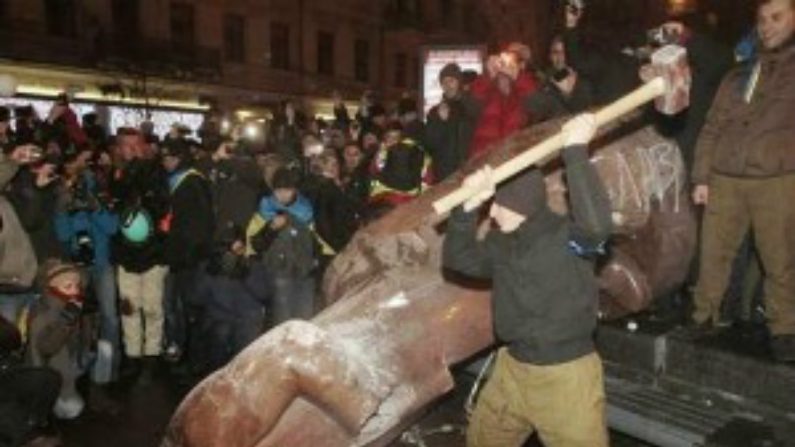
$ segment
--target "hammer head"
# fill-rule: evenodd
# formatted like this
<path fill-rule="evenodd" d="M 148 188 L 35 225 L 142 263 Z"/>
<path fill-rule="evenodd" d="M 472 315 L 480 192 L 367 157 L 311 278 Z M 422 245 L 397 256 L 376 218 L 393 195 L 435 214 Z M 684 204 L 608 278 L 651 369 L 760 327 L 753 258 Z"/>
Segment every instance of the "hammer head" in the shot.
<path fill-rule="evenodd" d="M 667 45 L 654 52 L 651 57 L 653 75 L 664 78 L 666 88 L 664 94 L 655 100 L 655 106 L 659 112 L 669 115 L 674 115 L 689 107 L 690 101 L 690 90 L 692 82 L 691 70 L 688 63 L 687 52 L 683 47 L 676 45 Z"/>

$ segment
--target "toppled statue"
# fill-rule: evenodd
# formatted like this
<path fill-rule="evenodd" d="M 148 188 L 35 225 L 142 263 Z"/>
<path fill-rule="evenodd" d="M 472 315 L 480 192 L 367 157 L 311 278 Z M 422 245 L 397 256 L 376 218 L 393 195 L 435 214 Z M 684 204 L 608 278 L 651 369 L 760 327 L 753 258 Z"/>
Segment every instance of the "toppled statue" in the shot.
<path fill-rule="evenodd" d="M 457 284 L 442 271 L 440 260 L 445 221 L 435 214 L 430 204 L 455 188 L 466 174 L 487 163 L 495 167 L 559 128 L 561 122 L 550 122 L 521 132 L 503 142 L 484 159 L 474 160 L 456 175 L 358 232 L 347 248 L 334 260 L 325 277 L 323 291 L 328 307 L 311 321 L 289 321 L 263 335 L 226 366 L 203 381 L 185 398 L 172 419 L 163 446 L 290 447 L 384 446 L 393 440 L 427 406 L 454 386 L 449 368 L 493 344 L 489 290 L 481 284 Z M 615 233 L 606 262 L 600 270 L 602 318 L 613 318 L 647 308 L 655 297 L 672 291 L 684 281 L 695 244 L 695 217 L 686 195 L 681 157 L 675 143 L 658 135 L 652 128 L 640 126 L 638 113 L 623 122 L 604 127 L 591 147 L 595 148 L 592 158 L 610 195 Z M 552 161 L 545 168 L 550 208 L 561 213 L 566 213 L 565 186 L 558 168 Z"/>

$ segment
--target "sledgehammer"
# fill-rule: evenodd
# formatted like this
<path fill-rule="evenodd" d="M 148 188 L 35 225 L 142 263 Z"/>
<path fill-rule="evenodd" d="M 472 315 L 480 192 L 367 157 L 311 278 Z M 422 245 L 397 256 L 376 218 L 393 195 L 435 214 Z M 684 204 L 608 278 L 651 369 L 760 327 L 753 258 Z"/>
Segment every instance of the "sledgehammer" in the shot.
<path fill-rule="evenodd" d="M 639 88 L 595 113 L 597 126 L 601 126 L 618 118 L 653 100 L 658 111 L 671 116 L 689 107 L 689 94 L 691 82 L 691 75 L 687 60 L 686 50 L 681 46 L 669 45 L 658 50 L 652 54 L 650 71 L 654 77 Z M 493 179 L 499 184 L 527 168 L 550 159 L 563 148 L 563 130 L 497 167 L 493 168 Z M 442 215 L 468 200 L 475 192 L 461 186 L 448 195 L 434 202 L 433 207 L 437 215 Z"/>

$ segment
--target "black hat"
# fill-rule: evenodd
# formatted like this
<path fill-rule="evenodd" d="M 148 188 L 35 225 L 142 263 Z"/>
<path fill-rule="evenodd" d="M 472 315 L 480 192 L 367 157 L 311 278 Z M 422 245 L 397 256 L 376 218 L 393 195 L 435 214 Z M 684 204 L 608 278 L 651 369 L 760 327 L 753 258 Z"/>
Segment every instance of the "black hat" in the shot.
<path fill-rule="evenodd" d="M 0 122 L 8 122 L 10 119 L 10 112 L 9 108 L 2 106 L 0 106 Z"/>
<path fill-rule="evenodd" d="M 546 185 L 541 171 L 537 169 L 534 169 L 520 174 L 499 187 L 495 195 L 495 203 L 511 210 L 529 219 L 547 206 L 547 198 Z"/>
<path fill-rule="evenodd" d="M 442 69 L 439 74 L 439 82 L 442 83 L 443 79 L 448 77 L 452 77 L 456 79 L 460 82 L 462 79 L 462 71 L 460 66 L 456 63 L 447 63 Z"/>
<path fill-rule="evenodd" d="M 296 170 L 288 168 L 279 168 L 274 174 L 272 178 L 272 189 L 291 189 L 298 188 L 300 182 L 300 178 L 299 174 Z"/>
<path fill-rule="evenodd" d="M 418 109 L 417 103 L 416 99 L 410 97 L 406 97 L 401 99 L 398 104 L 398 113 L 400 116 L 411 113 L 416 113 Z"/>
<path fill-rule="evenodd" d="M 172 156 L 184 160 L 190 157 L 190 148 L 187 142 L 181 138 L 170 138 L 165 140 L 161 147 L 161 153 L 163 157 Z"/>

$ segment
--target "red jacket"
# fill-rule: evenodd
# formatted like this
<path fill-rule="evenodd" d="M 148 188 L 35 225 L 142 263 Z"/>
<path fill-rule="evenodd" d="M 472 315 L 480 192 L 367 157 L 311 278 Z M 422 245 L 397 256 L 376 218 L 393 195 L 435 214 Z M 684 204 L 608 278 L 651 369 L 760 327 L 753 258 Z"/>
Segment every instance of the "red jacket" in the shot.
<path fill-rule="evenodd" d="M 525 98 L 537 90 L 537 82 L 532 74 L 522 72 L 514 83 L 511 93 L 507 96 L 502 95 L 498 89 L 496 82 L 486 75 L 481 76 L 473 82 L 470 88 L 471 95 L 482 105 L 481 111 L 469 150 L 469 158 L 475 158 L 486 152 L 489 145 L 503 139 L 524 127 L 531 120 L 525 108 Z"/>

